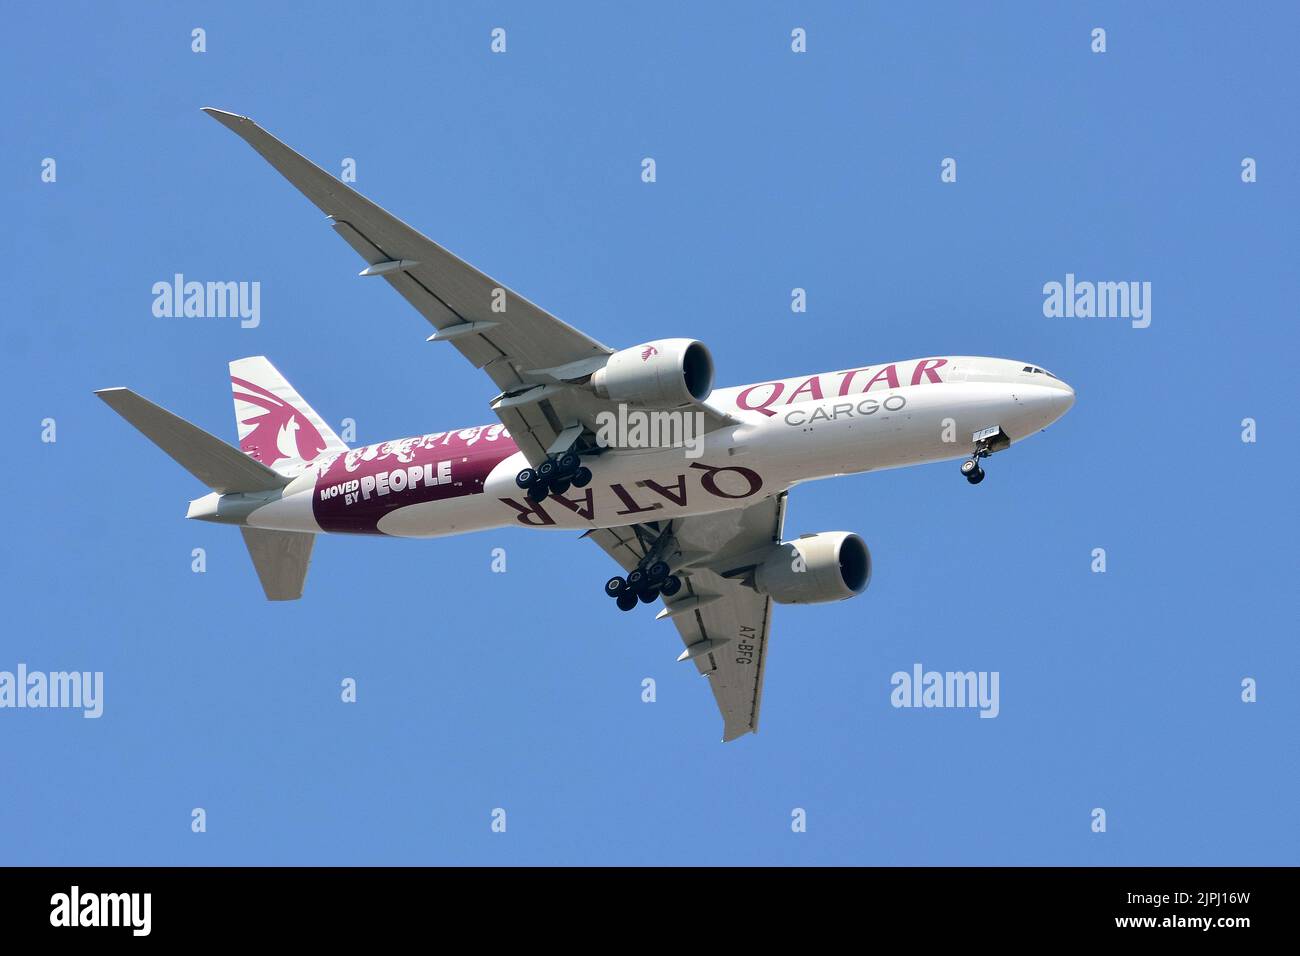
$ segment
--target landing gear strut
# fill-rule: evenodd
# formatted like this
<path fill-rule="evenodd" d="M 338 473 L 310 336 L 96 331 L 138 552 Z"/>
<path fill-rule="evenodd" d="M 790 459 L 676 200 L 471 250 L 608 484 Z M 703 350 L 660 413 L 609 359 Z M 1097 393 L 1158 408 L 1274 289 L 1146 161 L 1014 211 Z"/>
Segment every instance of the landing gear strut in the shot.
<path fill-rule="evenodd" d="M 993 426 L 976 431 L 973 436 L 974 445 L 971 458 L 963 462 L 960 468 L 961 473 L 971 485 L 976 485 L 983 481 L 985 473 L 980 464 L 980 459 L 988 457 L 993 453 L 1004 449 L 1010 446 L 1012 440 L 1000 426 Z"/>
<path fill-rule="evenodd" d="M 525 489 L 530 500 L 540 502 L 552 494 L 564 495 L 571 487 L 584 488 L 592 479 L 592 470 L 582 465 L 579 455 L 574 452 L 567 452 L 561 455 L 549 457 L 536 468 L 524 468 L 516 475 L 516 483 L 521 489 Z"/>

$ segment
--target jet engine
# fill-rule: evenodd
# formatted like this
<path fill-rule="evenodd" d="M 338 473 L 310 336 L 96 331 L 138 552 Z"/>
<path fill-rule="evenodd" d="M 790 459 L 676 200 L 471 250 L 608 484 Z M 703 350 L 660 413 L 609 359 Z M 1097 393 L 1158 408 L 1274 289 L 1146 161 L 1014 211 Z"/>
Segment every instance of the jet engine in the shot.
<path fill-rule="evenodd" d="M 805 535 L 794 541 L 774 545 L 768 555 L 755 569 L 755 587 L 780 604 L 810 604 L 837 601 L 856 596 L 866 589 L 871 575 L 871 557 L 865 542 L 857 534 L 840 531 Z"/>
<path fill-rule="evenodd" d="M 713 360 L 709 351 L 701 342 L 689 339 L 666 339 L 651 342 L 615 352 L 605 366 L 592 375 L 591 386 L 598 395 L 604 398 L 654 407 L 666 408 L 690 405 L 705 400 L 711 392 L 714 374 Z"/>

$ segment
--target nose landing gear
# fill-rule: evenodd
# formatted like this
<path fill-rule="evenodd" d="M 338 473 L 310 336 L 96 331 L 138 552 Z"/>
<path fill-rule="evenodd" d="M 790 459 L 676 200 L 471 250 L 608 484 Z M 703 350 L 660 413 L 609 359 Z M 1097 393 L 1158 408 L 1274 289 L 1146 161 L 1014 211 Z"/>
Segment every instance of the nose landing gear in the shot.
<path fill-rule="evenodd" d="M 980 464 L 980 459 L 988 457 L 993 453 L 1009 447 L 1011 443 L 1010 437 L 999 425 L 978 430 L 972 435 L 974 444 L 971 458 L 963 462 L 960 468 L 961 473 L 971 485 L 976 485 L 983 481 L 985 473 Z"/>
<path fill-rule="evenodd" d="M 974 457 L 963 462 L 960 469 L 962 474 L 970 484 L 974 485 L 979 483 L 984 479 L 985 473 L 979 464 L 978 459 Z"/>

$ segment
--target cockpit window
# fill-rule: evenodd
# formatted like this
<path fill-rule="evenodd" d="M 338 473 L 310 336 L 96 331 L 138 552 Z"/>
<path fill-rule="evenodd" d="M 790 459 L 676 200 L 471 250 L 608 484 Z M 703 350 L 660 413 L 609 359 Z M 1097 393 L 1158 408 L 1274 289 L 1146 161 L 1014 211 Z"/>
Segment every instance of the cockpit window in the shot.
<path fill-rule="evenodd" d="M 1041 368 L 1029 366 L 1024 366 L 1021 372 L 1045 374 L 1053 378 L 1057 378 L 1053 373 Z"/>

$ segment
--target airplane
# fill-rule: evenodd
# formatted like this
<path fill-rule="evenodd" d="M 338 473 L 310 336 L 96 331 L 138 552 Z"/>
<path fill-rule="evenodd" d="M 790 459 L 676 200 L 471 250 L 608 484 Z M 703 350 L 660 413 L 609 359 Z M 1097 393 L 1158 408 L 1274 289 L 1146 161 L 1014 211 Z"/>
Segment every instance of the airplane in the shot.
<path fill-rule="evenodd" d="M 615 350 L 583 334 L 453 255 L 279 141 L 247 117 L 207 107 L 203 111 L 242 138 L 318 208 L 366 264 L 360 275 L 383 278 L 432 325 L 432 342 L 449 344 L 494 382 L 496 422 L 349 448 L 264 356 L 229 363 L 239 440 L 237 449 L 124 387 L 99 390 L 98 396 L 211 490 L 189 504 L 188 518 L 239 527 L 268 600 L 300 598 L 316 537 L 324 532 L 427 538 L 507 527 L 582 531 L 620 566 L 603 591 L 621 611 L 662 601 L 657 617 L 673 621 L 685 646 L 679 658 L 707 677 L 723 719 L 724 743 L 758 730 L 773 605 L 842 601 L 866 590 L 873 570 L 870 552 L 860 535 L 840 530 L 783 538 L 787 495 L 795 485 L 810 480 L 962 458 L 961 473 L 972 486 L 984 480 L 983 460 L 1048 427 L 1073 406 L 1072 387 L 1037 364 L 997 358 L 939 355 L 715 389 L 713 355 L 700 340 L 658 339 Z"/>

